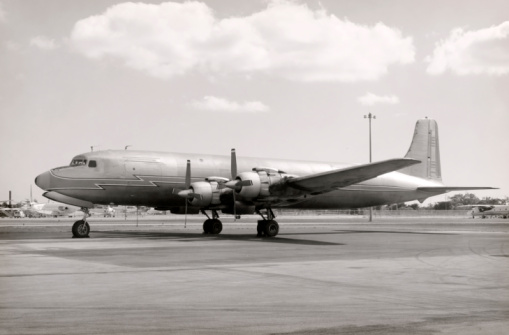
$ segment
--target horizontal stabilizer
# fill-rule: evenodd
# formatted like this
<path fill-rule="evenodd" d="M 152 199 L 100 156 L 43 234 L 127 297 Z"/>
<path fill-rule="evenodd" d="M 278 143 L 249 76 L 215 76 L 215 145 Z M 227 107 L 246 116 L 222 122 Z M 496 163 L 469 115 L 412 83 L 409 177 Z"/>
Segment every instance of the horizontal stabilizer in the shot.
<path fill-rule="evenodd" d="M 436 187 L 418 187 L 417 190 L 426 192 L 439 193 L 445 193 L 455 191 L 479 190 L 497 189 L 499 188 L 487 187 L 458 187 L 442 186 L 438 186 Z"/>
<path fill-rule="evenodd" d="M 402 158 L 400 159 L 393 159 L 372 163 L 362 165 L 358 165 L 347 168 L 329 171 L 321 173 L 290 179 L 287 182 L 287 186 L 307 192 L 318 192 L 322 193 L 345 187 L 374 178 L 380 175 L 401 169 L 408 166 L 420 163 L 422 161 L 408 158 Z"/>

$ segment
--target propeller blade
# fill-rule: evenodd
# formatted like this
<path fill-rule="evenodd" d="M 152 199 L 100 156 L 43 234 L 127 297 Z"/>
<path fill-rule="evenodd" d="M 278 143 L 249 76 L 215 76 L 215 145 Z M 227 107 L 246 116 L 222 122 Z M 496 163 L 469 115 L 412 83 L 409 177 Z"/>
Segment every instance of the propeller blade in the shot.
<path fill-rule="evenodd" d="M 236 216 L 237 218 L 236 211 L 236 200 L 235 193 L 236 193 L 234 190 L 233 195 L 233 208 L 234 218 L 234 222 L 236 222 Z"/>
<path fill-rule="evenodd" d="M 232 148 L 231 151 L 231 179 L 233 180 L 236 178 L 237 174 L 237 168 L 236 153 L 235 148 Z"/>
<path fill-rule="evenodd" d="M 186 172 L 185 181 L 185 187 L 186 189 L 190 187 L 191 181 L 191 165 L 190 160 L 187 160 Z"/>
<path fill-rule="evenodd" d="M 186 199 L 185 204 L 185 226 L 184 228 L 188 227 L 187 226 L 187 218 L 188 206 L 188 202 Z"/>

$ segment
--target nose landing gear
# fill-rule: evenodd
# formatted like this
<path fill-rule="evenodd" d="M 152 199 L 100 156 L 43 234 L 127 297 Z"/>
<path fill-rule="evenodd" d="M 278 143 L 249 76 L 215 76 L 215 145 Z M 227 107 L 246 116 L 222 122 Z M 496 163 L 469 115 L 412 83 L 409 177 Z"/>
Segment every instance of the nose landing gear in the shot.
<path fill-rule="evenodd" d="M 75 222 L 72 227 L 72 230 L 73 238 L 89 238 L 90 227 L 86 219 L 89 215 L 89 212 L 88 208 L 81 208 L 84 213 L 83 219 Z"/>

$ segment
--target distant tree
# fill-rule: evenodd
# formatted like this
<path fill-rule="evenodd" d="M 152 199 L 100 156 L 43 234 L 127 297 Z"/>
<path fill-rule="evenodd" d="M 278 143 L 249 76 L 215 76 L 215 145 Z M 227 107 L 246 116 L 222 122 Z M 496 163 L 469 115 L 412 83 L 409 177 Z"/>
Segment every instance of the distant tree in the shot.
<path fill-rule="evenodd" d="M 438 210 L 447 210 L 452 209 L 452 205 L 451 202 L 447 201 L 443 201 L 445 202 L 438 202 L 434 205 L 433 209 Z"/>
<path fill-rule="evenodd" d="M 479 204 L 494 205 L 501 205 L 505 204 L 505 200 L 503 199 L 487 197 L 485 197 L 481 200 L 480 200 Z"/>
<path fill-rule="evenodd" d="M 451 205 L 453 208 L 464 205 L 468 205 L 479 204 L 480 202 L 479 198 L 474 195 L 474 194 L 470 193 L 466 193 L 464 194 L 457 194 L 449 198 Z"/>
<path fill-rule="evenodd" d="M 416 210 L 419 208 L 419 204 L 415 203 L 408 206 L 409 207 L 413 209 Z"/>

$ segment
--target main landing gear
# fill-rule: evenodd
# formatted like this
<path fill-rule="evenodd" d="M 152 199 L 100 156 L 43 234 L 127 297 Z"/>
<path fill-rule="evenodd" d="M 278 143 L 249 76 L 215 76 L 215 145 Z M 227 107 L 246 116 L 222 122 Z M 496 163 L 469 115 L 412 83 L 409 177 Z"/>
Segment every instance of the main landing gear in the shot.
<path fill-rule="evenodd" d="M 278 222 L 274 220 L 275 216 L 271 208 L 266 208 L 266 214 L 267 218 L 257 209 L 256 213 L 261 216 L 263 220 L 258 220 L 257 231 L 257 236 L 260 237 L 264 236 L 271 237 L 275 237 L 279 231 L 279 227 Z"/>
<path fill-rule="evenodd" d="M 86 220 L 86 219 L 89 215 L 89 211 L 88 208 L 81 208 L 84 213 L 83 219 L 75 222 L 72 228 L 73 238 L 87 238 L 89 237 L 90 227 Z"/>
<path fill-rule="evenodd" d="M 222 223 L 219 219 L 218 220 L 219 216 L 216 210 L 212 210 L 212 220 L 207 213 L 203 210 L 202 209 L 202 214 L 204 214 L 208 219 L 204 222 L 203 226 L 204 234 L 219 234 L 222 230 Z"/>

